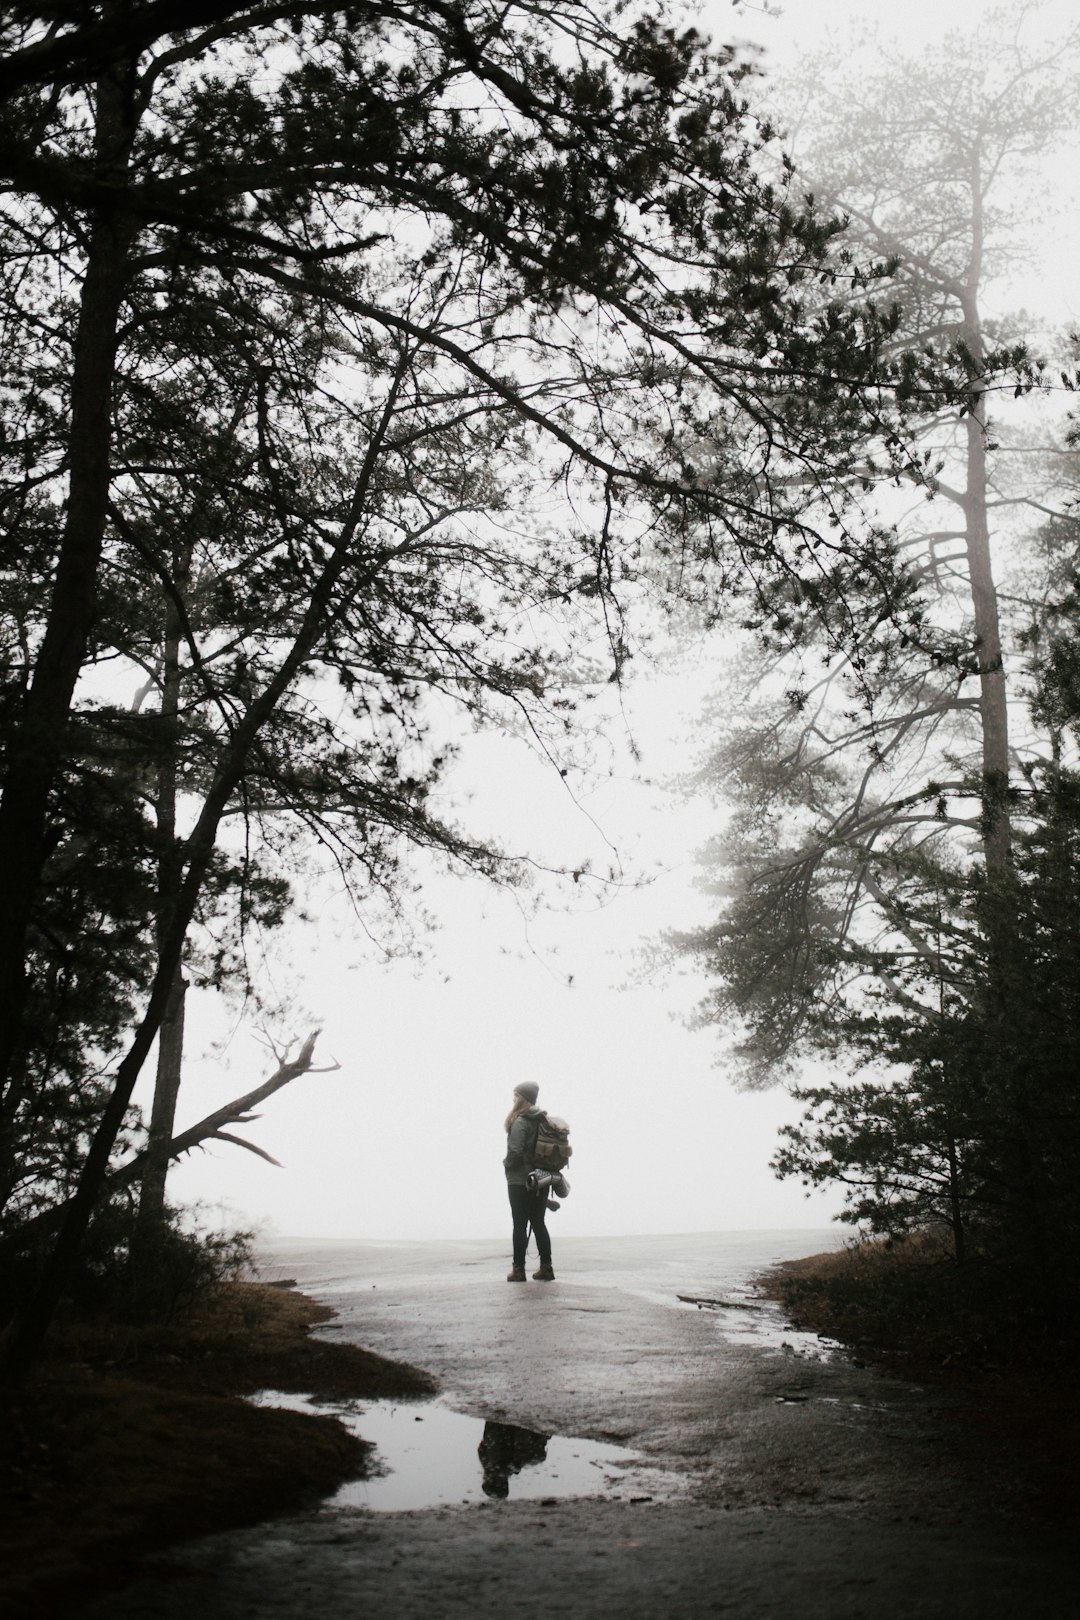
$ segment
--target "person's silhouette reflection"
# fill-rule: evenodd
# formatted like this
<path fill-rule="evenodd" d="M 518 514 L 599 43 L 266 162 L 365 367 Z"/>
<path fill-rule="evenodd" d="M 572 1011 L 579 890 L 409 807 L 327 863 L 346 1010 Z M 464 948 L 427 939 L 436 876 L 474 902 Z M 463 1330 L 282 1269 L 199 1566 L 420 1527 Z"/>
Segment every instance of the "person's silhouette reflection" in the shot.
<path fill-rule="evenodd" d="M 506 1498 L 509 1494 L 510 1475 L 519 1473 L 524 1467 L 542 1462 L 546 1457 L 546 1445 L 551 1436 L 509 1424 L 487 1421 L 478 1451 L 483 1473 L 482 1488 L 487 1497 Z"/>

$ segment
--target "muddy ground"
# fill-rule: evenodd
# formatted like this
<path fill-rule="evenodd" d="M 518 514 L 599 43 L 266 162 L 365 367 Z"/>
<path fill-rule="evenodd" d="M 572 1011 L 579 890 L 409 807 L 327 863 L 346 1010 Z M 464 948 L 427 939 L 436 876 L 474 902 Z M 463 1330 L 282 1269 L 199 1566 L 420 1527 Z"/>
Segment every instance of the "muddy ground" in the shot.
<path fill-rule="evenodd" d="M 710 1271 L 699 1253 L 680 1271 L 677 1239 L 649 1268 L 606 1268 L 606 1254 L 582 1241 L 565 1244 L 555 1284 L 508 1285 L 502 1253 L 492 1245 L 444 1245 L 439 1254 L 366 1258 L 341 1251 L 283 1255 L 303 1286 L 339 1312 L 325 1333 L 424 1366 L 440 1380 L 442 1401 L 458 1411 L 550 1433 L 616 1441 L 639 1452 L 658 1484 L 640 1501 L 631 1474 L 594 1498 L 531 1501 L 509 1500 L 384 1513 L 332 1504 L 308 1515 L 199 1541 L 149 1562 L 143 1579 L 72 1614 L 113 1620 L 224 1620 L 321 1615 L 386 1620 L 496 1615 L 659 1616 L 807 1617 L 950 1617 L 1080 1616 L 1075 1527 L 1040 1519 L 1038 1469 L 1022 1451 L 1004 1442 L 971 1393 L 897 1380 L 785 1331 L 770 1307 L 758 1310 L 720 1264 Z M 677 1292 L 700 1293 L 711 1276 L 714 1296 L 738 1305 L 704 1309 L 678 1303 Z"/>

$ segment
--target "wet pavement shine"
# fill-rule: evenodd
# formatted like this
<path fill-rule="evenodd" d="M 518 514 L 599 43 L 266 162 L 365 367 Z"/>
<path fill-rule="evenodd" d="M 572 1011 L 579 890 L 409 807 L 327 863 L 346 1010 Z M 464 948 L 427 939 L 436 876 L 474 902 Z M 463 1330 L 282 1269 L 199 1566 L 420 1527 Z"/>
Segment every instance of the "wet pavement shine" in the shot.
<path fill-rule="evenodd" d="M 836 1245 L 836 1233 L 788 1232 L 594 1240 L 566 1238 L 557 1247 L 555 1283 L 506 1284 L 506 1256 L 500 1244 L 281 1244 L 264 1260 L 267 1279 L 287 1276 L 338 1312 L 323 1333 L 427 1368 L 441 1383 L 436 1401 L 351 1405 L 342 1418 L 376 1445 L 381 1474 L 350 1486 L 316 1512 L 172 1549 L 125 1589 L 79 1612 L 87 1620 L 233 1620 L 334 1614 L 371 1620 L 566 1613 L 640 1620 L 699 1617 L 910 1620 L 1080 1616 L 1075 1539 L 1031 1518 L 1037 1484 L 1017 1458 L 997 1454 L 956 1394 L 887 1377 L 812 1337 L 795 1333 L 752 1290 L 752 1277 L 772 1262 Z"/>

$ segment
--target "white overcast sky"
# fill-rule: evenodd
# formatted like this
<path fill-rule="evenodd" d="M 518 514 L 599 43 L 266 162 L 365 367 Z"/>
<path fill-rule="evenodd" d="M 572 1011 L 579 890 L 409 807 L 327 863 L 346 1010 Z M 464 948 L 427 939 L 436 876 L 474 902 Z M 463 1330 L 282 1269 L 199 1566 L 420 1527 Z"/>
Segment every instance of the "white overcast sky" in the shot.
<path fill-rule="evenodd" d="M 834 1191 L 806 1197 L 797 1185 L 777 1182 L 768 1167 L 778 1128 L 798 1112 L 782 1089 L 747 1095 L 731 1088 L 712 1033 L 691 1033 L 679 1019 L 702 988 L 686 980 L 620 989 L 633 971 L 633 949 L 660 930 L 704 915 L 692 884 L 693 852 L 710 830 L 715 812 L 637 782 L 626 756 L 575 805 L 561 783 L 513 739 L 485 738 L 468 741 L 453 784 L 478 826 L 568 860 L 590 851 L 601 865 L 615 846 L 629 875 L 655 879 L 599 905 L 577 895 L 577 906 L 526 919 L 517 901 L 468 881 L 432 878 L 423 897 L 441 921 L 426 963 L 380 965 L 340 901 L 313 892 L 314 927 L 292 925 L 277 947 L 280 988 L 296 987 L 297 1013 L 277 1035 L 322 1028 L 318 1052 L 341 1065 L 337 1072 L 305 1076 L 273 1099 L 247 1134 L 283 1162 L 279 1170 L 231 1146 L 197 1154 L 172 1171 L 171 1196 L 204 1203 L 211 1218 L 286 1235 L 353 1238 L 508 1237 L 501 1124 L 516 1080 L 536 1079 L 542 1103 L 570 1119 L 575 1147 L 571 1197 L 552 1225 L 567 1232 L 605 1234 L 824 1226 L 841 1204 Z M 789 0 L 779 20 L 713 0 L 698 15 L 715 38 L 755 34 L 778 65 L 819 44 L 825 30 L 873 18 L 927 47 L 951 27 L 977 28 L 983 7 L 967 0 Z M 204 1002 L 193 1008 L 180 1128 L 258 1082 L 271 1066 L 242 1015 Z M 695 744 L 693 720 L 704 692 L 703 649 L 695 648 L 681 670 L 629 691 L 630 716 L 647 775 L 657 783 L 686 765 Z M 1066 220 L 1016 298 L 1064 323 L 1080 314 Z M 1075 0 L 1054 0 L 1042 9 L 1064 27 L 1075 19 Z M 1060 190 L 1072 200 L 1072 155 L 1060 165 Z"/>

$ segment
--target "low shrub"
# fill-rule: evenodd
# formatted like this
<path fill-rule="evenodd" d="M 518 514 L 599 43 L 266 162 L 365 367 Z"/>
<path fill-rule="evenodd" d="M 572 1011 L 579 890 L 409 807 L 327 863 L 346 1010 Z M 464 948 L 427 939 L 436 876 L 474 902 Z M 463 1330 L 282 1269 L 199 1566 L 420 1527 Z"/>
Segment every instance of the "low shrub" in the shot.
<path fill-rule="evenodd" d="M 167 1208 L 160 1223 L 150 1232 L 139 1231 L 136 1202 L 122 1193 L 101 1206 L 88 1228 L 79 1266 L 62 1301 L 60 1315 L 90 1316 L 101 1315 L 120 1321 L 167 1320 L 224 1281 L 236 1278 L 250 1265 L 252 1233 L 212 1231 L 200 1226 L 197 1211 Z M 54 1239 L 55 1231 L 45 1219 L 0 1237 L 0 1295 L 5 1313 L 10 1315 L 30 1293 Z"/>
<path fill-rule="evenodd" d="M 795 1324 L 865 1350 L 937 1364 L 962 1363 L 974 1366 L 1051 1363 L 1061 1360 L 1075 1341 L 1075 1323 L 1069 1310 L 979 1248 L 961 1264 L 956 1261 L 948 1235 L 932 1228 L 891 1239 L 863 1239 L 836 1251 L 778 1267 L 768 1278 L 768 1291 L 781 1302 Z"/>

